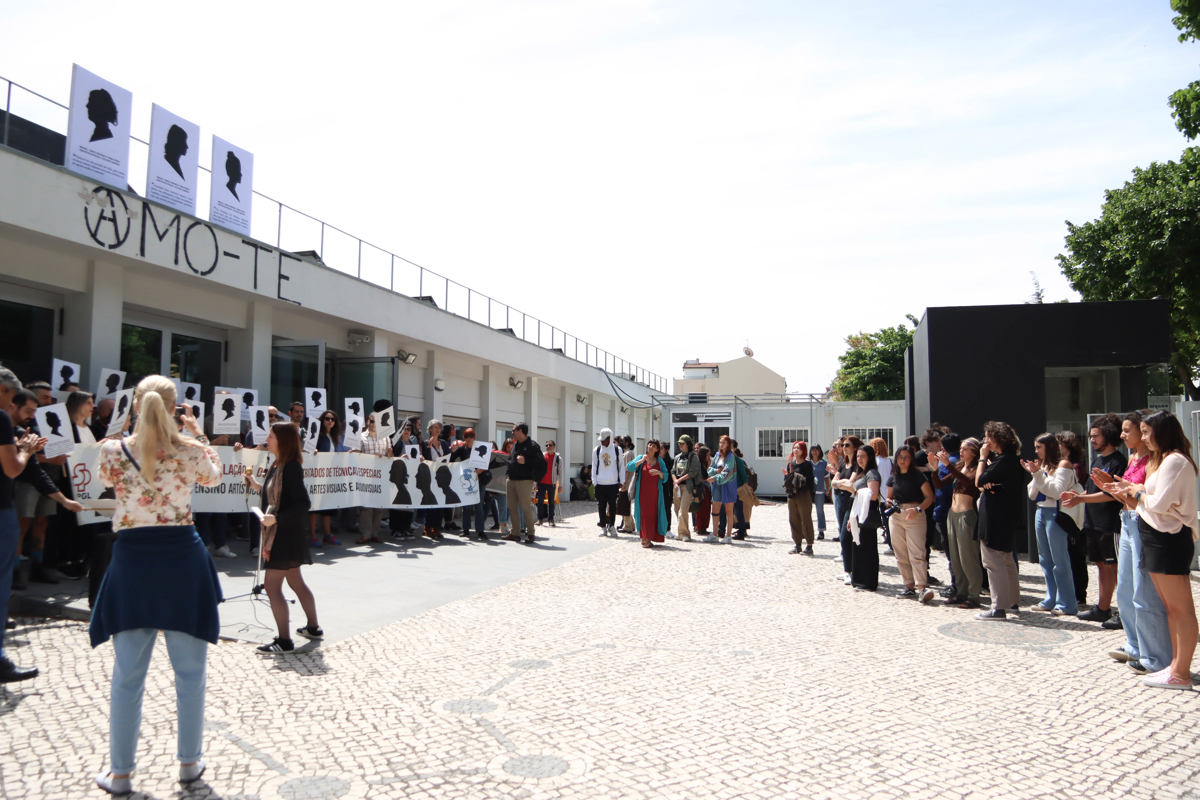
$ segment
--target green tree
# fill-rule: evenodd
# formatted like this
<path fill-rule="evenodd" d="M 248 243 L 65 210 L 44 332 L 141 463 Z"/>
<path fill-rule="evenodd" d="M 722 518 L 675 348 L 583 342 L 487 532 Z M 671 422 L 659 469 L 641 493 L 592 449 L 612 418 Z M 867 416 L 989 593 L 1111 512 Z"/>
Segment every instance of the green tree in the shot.
<path fill-rule="evenodd" d="M 1196 380 L 1200 363 L 1200 148 L 1188 148 L 1177 162 L 1153 163 L 1145 169 L 1135 168 L 1132 179 L 1119 189 L 1106 191 L 1100 218 L 1078 226 L 1067 221 L 1066 253 L 1058 256 L 1059 265 L 1073 288 L 1087 301 L 1164 297 L 1169 302 L 1172 349 L 1170 367 L 1189 399 L 1200 399 L 1200 390 Z"/>
<path fill-rule="evenodd" d="M 1168 100 L 1176 126 L 1189 140 L 1195 139 L 1200 133 L 1200 81 L 1193 81 L 1188 86 L 1173 93 Z M 1171 7 L 1177 13 L 1172 22 L 1180 32 L 1178 39 L 1182 42 L 1200 40 L 1200 0 L 1172 0 Z"/>
<path fill-rule="evenodd" d="M 846 337 L 848 348 L 839 358 L 839 369 L 831 387 L 834 399 L 866 401 L 903 399 L 905 395 L 905 353 L 913 340 L 913 328 L 902 325 L 883 328 L 873 333 L 860 332 Z M 910 324 L 915 327 L 917 321 L 911 314 L 906 316 Z"/>

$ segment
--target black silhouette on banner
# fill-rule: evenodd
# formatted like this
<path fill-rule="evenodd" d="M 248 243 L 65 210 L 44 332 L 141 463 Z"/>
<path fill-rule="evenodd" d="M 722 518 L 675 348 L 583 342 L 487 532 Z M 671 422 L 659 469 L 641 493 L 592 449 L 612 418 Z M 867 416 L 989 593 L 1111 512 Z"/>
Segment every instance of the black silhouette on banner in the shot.
<path fill-rule="evenodd" d="M 89 92 L 87 106 L 88 118 L 95 126 L 89 141 L 96 141 L 113 138 L 113 134 L 109 126 L 118 124 L 118 111 L 117 106 L 110 93 L 103 87 Z"/>
<path fill-rule="evenodd" d="M 431 488 L 432 477 L 429 462 L 421 462 L 418 467 L 416 478 L 416 485 L 421 494 L 420 504 L 434 506 L 439 505 L 436 496 L 432 493 Z"/>
<path fill-rule="evenodd" d="M 391 503 L 398 505 L 412 505 L 412 499 L 407 487 L 408 477 L 407 466 L 403 460 L 397 459 L 393 460 L 389 475 L 389 480 L 397 489 L 395 496 Z"/>
<path fill-rule="evenodd" d="M 437 484 L 441 489 L 447 505 L 461 503 L 461 499 L 451 488 L 452 475 L 450 466 L 443 465 L 437 468 L 436 477 Z"/>

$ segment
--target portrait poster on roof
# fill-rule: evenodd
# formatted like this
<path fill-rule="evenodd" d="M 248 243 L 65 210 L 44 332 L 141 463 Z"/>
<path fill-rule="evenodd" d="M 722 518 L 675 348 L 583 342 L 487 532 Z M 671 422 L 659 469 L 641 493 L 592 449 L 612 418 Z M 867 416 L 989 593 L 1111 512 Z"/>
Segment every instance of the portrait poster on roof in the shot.
<path fill-rule="evenodd" d="M 69 170 L 123 190 L 127 188 L 131 127 L 132 93 L 99 77 L 75 64 L 73 68 L 65 164 Z"/>
<path fill-rule="evenodd" d="M 152 107 L 151 129 L 148 161 L 146 195 L 149 199 L 181 212 L 194 216 L 196 211 L 199 144 L 199 126 L 176 115 L 155 103 Z"/>
<path fill-rule="evenodd" d="M 248 151 L 237 147 L 214 135 L 212 142 L 212 167 L 209 220 L 213 223 L 245 235 L 250 235 L 253 180 L 253 155 Z"/>

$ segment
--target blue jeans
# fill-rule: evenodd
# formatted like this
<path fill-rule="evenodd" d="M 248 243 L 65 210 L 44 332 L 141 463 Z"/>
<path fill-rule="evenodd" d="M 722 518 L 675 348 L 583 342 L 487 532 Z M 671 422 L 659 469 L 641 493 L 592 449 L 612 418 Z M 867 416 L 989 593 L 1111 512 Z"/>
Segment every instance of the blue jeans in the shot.
<path fill-rule="evenodd" d="M 1044 606 L 1057 608 L 1068 614 L 1076 614 L 1078 610 L 1068 544 L 1068 534 L 1056 522 L 1057 509 L 1053 507 L 1038 507 L 1036 511 L 1035 526 L 1039 560 L 1046 581 L 1046 595 L 1042 602 Z"/>
<path fill-rule="evenodd" d="M 497 511 L 497 516 L 498 524 L 503 525 L 509 523 L 509 513 L 507 495 L 503 493 L 490 492 L 489 495 L 495 502 Z"/>
<path fill-rule="evenodd" d="M 157 633 L 155 629 L 143 628 L 119 632 L 113 638 L 115 655 L 110 698 L 110 768 L 114 774 L 130 773 L 134 768 L 146 676 Z M 180 631 L 164 631 L 169 656 L 175 675 L 177 707 L 177 757 L 181 763 L 195 762 L 201 757 L 206 683 L 206 664 L 207 642 Z"/>
<path fill-rule="evenodd" d="M 462 529 L 463 533 L 470 533 L 472 529 L 471 519 L 475 520 L 475 531 L 481 534 L 485 533 L 486 513 L 486 508 L 483 502 L 472 505 L 461 507 L 462 517 Z"/>
<path fill-rule="evenodd" d="M 17 548 L 19 533 L 19 526 L 17 514 L 15 508 L 0 510 L 0 620 L 8 620 L 7 611 L 11 593 L 11 587 L 13 572 L 17 559 Z M 4 657 L 4 630 L 0 628 L 0 657 Z"/>
<path fill-rule="evenodd" d="M 1165 609 L 1148 573 L 1141 568 L 1142 545 L 1137 512 L 1124 509 L 1121 513 L 1122 528 L 1119 541 L 1118 564 L 1117 604 L 1126 636 L 1125 650 L 1152 672 L 1167 668 L 1172 658 L 1172 649 Z"/>
<path fill-rule="evenodd" d="M 844 572 L 852 574 L 854 559 L 854 542 L 848 525 L 853 503 L 852 498 L 834 494 L 834 502 L 838 525 L 838 532 Z"/>
<path fill-rule="evenodd" d="M 824 492 L 819 492 L 814 494 L 814 499 L 813 503 L 816 511 L 817 527 L 817 532 L 824 533 L 826 529 L 826 524 L 824 506 L 826 496 Z"/>

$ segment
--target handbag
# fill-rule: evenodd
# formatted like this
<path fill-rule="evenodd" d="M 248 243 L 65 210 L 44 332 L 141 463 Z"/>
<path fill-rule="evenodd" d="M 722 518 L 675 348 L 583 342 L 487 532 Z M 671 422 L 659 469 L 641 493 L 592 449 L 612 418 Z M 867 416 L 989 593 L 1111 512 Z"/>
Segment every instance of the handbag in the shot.
<path fill-rule="evenodd" d="M 616 509 L 615 513 L 624 516 L 628 516 L 632 513 L 629 493 L 622 489 L 618 494 L 616 501 Z"/>

